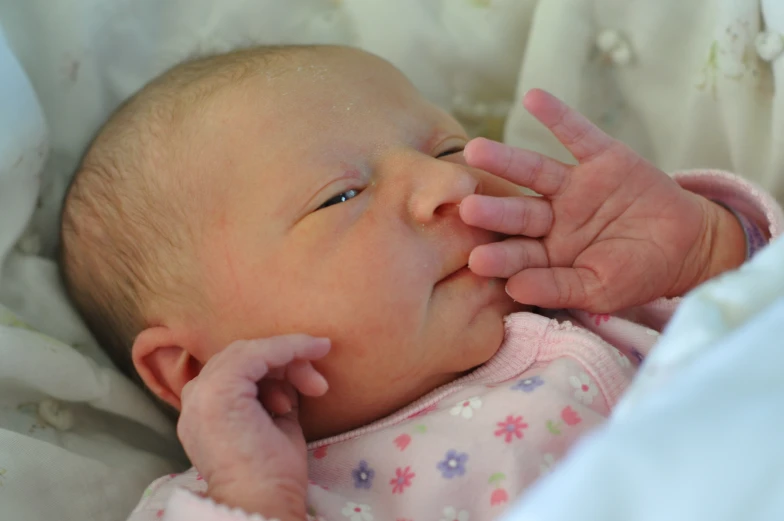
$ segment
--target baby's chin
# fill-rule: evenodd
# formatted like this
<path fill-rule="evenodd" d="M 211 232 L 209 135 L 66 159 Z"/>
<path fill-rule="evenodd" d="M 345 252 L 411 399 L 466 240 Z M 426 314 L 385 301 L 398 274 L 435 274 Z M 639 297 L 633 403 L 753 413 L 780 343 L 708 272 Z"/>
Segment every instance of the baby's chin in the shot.
<path fill-rule="evenodd" d="M 457 369 L 463 374 L 477 368 L 491 359 L 496 354 L 503 344 L 505 335 L 505 318 L 514 313 L 524 310 L 524 306 L 514 303 L 510 298 L 509 302 L 498 302 L 479 313 L 464 330 L 463 339 L 457 345 L 462 347 L 462 353 L 456 353 L 455 361 L 459 361 L 463 366 Z"/>
<path fill-rule="evenodd" d="M 455 380 L 480 367 L 494 357 L 503 344 L 505 333 L 505 316 L 522 311 L 530 311 L 532 307 L 519 304 L 510 300 L 498 299 L 462 326 L 453 327 L 452 332 L 458 334 L 435 347 L 440 366 L 436 364 L 434 373 L 422 379 L 414 378 L 406 388 L 392 389 L 386 387 L 384 391 L 386 406 L 379 408 L 356 404 L 350 406 L 353 394 L 320 398 L 304 398 L 301 402 L 300 419 L 306 439 L 310 442 L 350 431 L 393 414 L 436 389 Z M 336 388 L 345 388 L 339 384 Z"/>

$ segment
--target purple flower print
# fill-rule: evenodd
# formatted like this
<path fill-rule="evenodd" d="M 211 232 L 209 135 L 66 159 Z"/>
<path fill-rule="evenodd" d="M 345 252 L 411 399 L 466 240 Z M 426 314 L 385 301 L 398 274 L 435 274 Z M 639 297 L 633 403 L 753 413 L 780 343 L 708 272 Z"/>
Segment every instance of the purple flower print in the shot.
<path fill-rule="evenodd" d="M 513 390 L 520 390 L 524 392 L 529 393 L 538 387 L 544 384 L 544 382 L 540 376 L 534 376 L 517 381 L 511 388 Z"/>
<path fill-rule="evenodd" d="M 468 453 L 459 453 L 455 450 L 450 450 L 445 454 L 445 459 L 437 464 L 437 468 L 441 471 L 443 477 L 447 479 L 451 479 L 456 476 L 463 476 L 466 470 L 465 465 L 468 458 Z"/>
<path fill-rule="evenodd" d="M 354 480 L 354 484 L 355 488 L 360 488 L 369 490 L 371 488 L 373 479 L 375 474 L 374 470 L 370 468 L 365 460 L 361 460 L 358 467 L 352 471 L 352 476 Z"/>

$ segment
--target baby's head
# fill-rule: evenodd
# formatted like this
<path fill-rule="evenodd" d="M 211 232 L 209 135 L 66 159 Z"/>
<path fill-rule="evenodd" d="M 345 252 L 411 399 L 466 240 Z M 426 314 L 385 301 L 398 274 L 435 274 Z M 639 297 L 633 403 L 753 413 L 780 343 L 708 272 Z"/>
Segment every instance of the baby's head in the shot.
<path fill-rule="evenodd" d="M 503 339 L 503 317 L 516 308 L 499 281 L 476 276 L 463 268 L 473 247 L 500 239 L 497 235 L 463 224 L 456 205 L 468 194 L 511 195 L 517 193 L 514 185 L 465 165 L 461 151 L 468 138 L 455 119 L 422 98 L 399 71 L 378 57 L 353 49 L 336 47 L 288 47 L 250 50 L 185 63 L 154 81 L 118 110 L 91 145 L 75 177 L 63 211 L 61 267 L 70 294 L 96 336 L 121 368 L 138 375 L 151 392 L 178 408 L 181 389 L 211 357 L 233 341 L 300 332 L 332 339 L 331 354 L 316 364 L 331 385 L 325 397 L 302 400 L 301 421 L 307 437 L 313 439 L 349 430 L 386 415 L 491 358 Z"/>

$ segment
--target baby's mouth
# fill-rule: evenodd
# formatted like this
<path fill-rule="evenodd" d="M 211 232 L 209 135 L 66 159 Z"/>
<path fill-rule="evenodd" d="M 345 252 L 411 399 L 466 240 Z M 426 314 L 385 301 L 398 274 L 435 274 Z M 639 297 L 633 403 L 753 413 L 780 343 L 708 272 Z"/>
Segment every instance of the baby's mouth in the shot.
<path fill-rule="evenodd" d="M 440 280 L 437 284 L 440 284 L 445 282 L 449 282 L 457 279 L 463 276 L 471 274 L 470 268 L 465 264 L 456 270 L 450 273 L 445 277 Z"/>

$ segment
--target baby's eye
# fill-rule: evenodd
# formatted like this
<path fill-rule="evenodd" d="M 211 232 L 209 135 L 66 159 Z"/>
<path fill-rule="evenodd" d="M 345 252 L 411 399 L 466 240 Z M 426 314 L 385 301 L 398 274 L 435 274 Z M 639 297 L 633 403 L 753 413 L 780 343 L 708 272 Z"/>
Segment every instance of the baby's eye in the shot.
<path fill-rule="evenodd" d="M 329 199 L 316 209 L 318 210 L 337 204 L 347 201 L 359 195 L 360 190 L 352 189 L 343 192 Z"/>
<path fill-rule="evenodd" d="M 443 157 L 462 152 L 464 150 L 464 146 L 457 146 L 443 152 L 439 153 L 436 157 L 437 158 L 443 158 Z"/>

